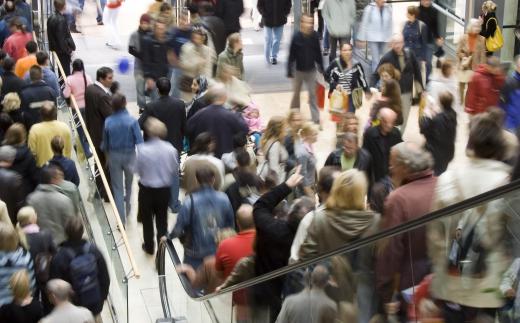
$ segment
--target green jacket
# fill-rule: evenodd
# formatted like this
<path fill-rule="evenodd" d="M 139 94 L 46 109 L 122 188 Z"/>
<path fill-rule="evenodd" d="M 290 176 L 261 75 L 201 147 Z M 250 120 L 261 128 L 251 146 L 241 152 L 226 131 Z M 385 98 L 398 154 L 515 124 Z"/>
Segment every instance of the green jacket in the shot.
<path fill-rule="evenodd" d="M 238 72 L 237 79 L 243 80 L 244 75 L 243 56 L 242 50 L 237 53 L 235 55 L 230 47 L 225 47 L 227 48 L 218 55 L 216 75 L 219 75 L 224 65 L 230 65 L 237 68 Z"/>

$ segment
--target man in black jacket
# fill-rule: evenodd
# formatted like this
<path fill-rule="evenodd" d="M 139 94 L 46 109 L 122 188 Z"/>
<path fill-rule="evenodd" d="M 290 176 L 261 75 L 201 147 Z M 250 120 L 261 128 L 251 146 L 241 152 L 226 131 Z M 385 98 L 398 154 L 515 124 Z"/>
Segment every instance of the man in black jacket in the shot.
<path fill-rule="evenodd" d="M 66 0 L 54 0 L 55 13 L 48 18 L 47 23 L 47 32 L 50 51 L 55 51 L 60 61 L 64 71 L 67 76 L 70 75 L 71 57 L 73 52 L 76 48 L 75 44 L 70 32 L 66 17 L 64 15 L 66 4 Z"/>
<path fill-rule="evenodd" d="M 143 64 L 142 45 L 146 36 L 151 28 L 151 18 L 148 14 L 144 14 L 140 17 L 140 21 L 138 30 L 131 34 L 128 47 L 128 52 L 135 58 L 134 63 L 134 76 L 136 88 L 137 102 L 140 112 L 144 109 L 146 103 L 145 94 L 145 80 L 143 74 Z"/>
<path fill-rule="evenodd" d="M 433 53 L 436 46 L 441 46 L 443 43 L 443 38 L 439 35 L 438 20 L 438 13 L 436 9 L 432 7 L 432 0 L 421 0 L 419 7 L 419 14 L 417 18 L 424 23 L 428 28 L 428 42 L 426 50 L 426 79 L 428 79 L 430 74 L 432 70 L 432 63 Z"/>
<path fill-rule="evenodd" d="M 2 83 L 0 93 L 0 100 L 2 100 L 7 93 L 14 92 L 20 95 L 21 90 L 26 86 L 26 82 L 21 79 L 16 75 L 14 73 L 15 61 L 9 57 L 5 57 L 3 64 L 4 71 L 4 75 L 2 75 Z"/>
<path fill-rule="evenodd" d="M 57 97 L 55 92 L 48 84 L 43 81 L 43 71 L 41 67 L 37 65 L 33 65 L 30 69 L 29 72 L 31 83 L 24 88 L 22 90 L 20 94 L 21 102 L 21 109 L 24 121 L 27 131 L 35 124 L 41 121 L 40 108 L 47 102 L 55 103 Z"/>
<path fill-rule="evenodd" d="M 16 224 L 16 216 L 19 209 L 23 206 L 24 200 L 22 185 L 22 177 L 16 172 L 10 169 L 16 156 L 16 150 L 13 146 L 5 145 L 0 147 L 0 198 L 7 206 L 9 216 L 13 224 Z"/>
<path fill-rule="evenodd" d="M 226 30 L 226 37 L 233 33 L 240 32 L 241 28 L 240 21 L 240 17 L 244 10 L 244 5 L 243 0 L 218 0 L 215 11 L 216 15 L 221 18 L 224 22 Z"/>
<path fill-rule="evenodd" d="M 199 19 L 197 20 L 192 19 L 192 23 L 195 28 L 199 26 L 203 28 L 211 38 L 215 52 L 218 54 L 222 52 L 225 49 L 227 37 L 226 30 L 226 26 L 223 20 L 219 17 L 215 15 L 215 11 L 213 6 L 209 1 L 205 1 L 200 3 L 197 9 L 197 13 L 199 14 Z"/>
<path fill-rule="evenodd" d="M 313 28 L 313 18 L 307 14 L 301 17 L 301 24 L 300 31 L 296 32 L 293 37 L 291 42 L 288 63 L 288 69 L 287 74 L 289 78 L 293 78 L 293 96 L 291 102 L 291 108 L 300 108 L 300 95 L 302 84 L 304 81 L 308 91 L 311 116 L 313 122 L 319 125 L 320 119 L 316 99 L 316 67 L 321 74 L 324 70 L 319 39 L 318 35 Z"/>
<path fill-rule="evenodd" d="M 402 140 L 401 135 L 398 129 L 394 127 L 398 115 L 392 110 L 388 108 L 384 108 L 380 110 L 378 117 L 380 121 L 380 125 L 367 129 L 364 135 L 363 146 L 371 155 L 373 159 L 373 164 L 374 182 L 376 183 L 385 178 L 389 173 L 389 156 L 391 147 L 403 141 Z"/>
<path fill-rule="evenodd" d="M 287 16 L 289 15 L 292 5 L 291 0 L 258 0 L 257 4 L 257 8 L 263 18 L 265 34 L 265 57 L 267 62 L 274 65 L 277 64 L 277 57 L 281 40 L 283 35 L 283 28 L 287 21 Z"/>
<path fill-rule="evenodd" d="M 157 89 L 155 83 L 156 80 L 162 77 L 168 77 L 169 73 L 169 63 L 168 59 L 169 43 L 167 32 L 167 28 L 165 22 L 161 20 L 156 20 L 153 29 L 153 34 L 149 35 L 143 39 L 142 48 L 143 75 L 145 79 L 145 89 L 150 92 L 152 100 L 158 99 Z"/>
<path fill-rule="evenodd" d="M 412 51 L 404 49 L 404 39 L 402 34 L 396 34 L 392 37 L 391 44 L 391 50 L 384 55 L 381 59 L 375 73 L 373 75 L 374 87 L 380 78 L 377 69 L 383 64 L 388 63 L 392 64 L 395 68 L 401 72 L 400 86 L 401 90 L 402 109 L 403 123 L 401 127 L 401 133 L 404 134 L 408 118 L 412 103 L 412 97 L 414 85 L 415 83 L 417 93 L 421 93 L 423 91 L 424 87 L 419 63 Z"/>

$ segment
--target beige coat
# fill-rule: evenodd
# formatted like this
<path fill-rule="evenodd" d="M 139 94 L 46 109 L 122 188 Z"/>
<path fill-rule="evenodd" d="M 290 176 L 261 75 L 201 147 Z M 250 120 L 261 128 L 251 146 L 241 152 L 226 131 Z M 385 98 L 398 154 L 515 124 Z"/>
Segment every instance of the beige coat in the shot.
<path fill-rule="evenodd" d="M 180 58 L 180 66 L 184 75 L 189 77 L 194 78 L 200 75 L 203 75 L 211 79 L 213 70 L 213 65 L 216 59 L 216 55 L 214 50 L 210 47 L 205 45 L 201 45 L 198 49 L 192 42 L 188 42 L 181 47 Z"/>
<path fill-rule="evenodd" d="M 486 51 L 485 38 L 479 35 L 476 46 L 475 51 L 472 56 L 471 67 L 472 70 L 475 71 L 478 65 L 486 62 Z M 469 57 L 471 54 L 469 50 L 468 43 L 468 34 L 464 34 L 461 38 L 459 42 L 456 54 L 457 54 L 459 66 L 462 69 L 460 65 L 464 57 Z"/>

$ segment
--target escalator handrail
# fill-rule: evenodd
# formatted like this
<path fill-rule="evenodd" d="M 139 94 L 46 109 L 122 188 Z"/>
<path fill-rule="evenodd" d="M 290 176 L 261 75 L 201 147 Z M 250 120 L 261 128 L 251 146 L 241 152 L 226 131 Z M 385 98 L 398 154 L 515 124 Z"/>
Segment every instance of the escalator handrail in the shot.
<path fill-rule="evenodd" d="M 102 164 L 94 148 L 94 145 L 91 138 L 74 96 L 70 95 L 71 106 L 75 111 L 77 115 L 91 151 L 100 177 L 108 197 L 110 206 L 114 215 L 117 227 L 121 235 L 121 238 L 126 249 L 131 267 L 131 271 L 136 279 L 140 278 L 140 273 L 131 249 L 124 226 L 120 218 L 111 189 L 106 176 L 101 166 Z M 59 73 L 64 81 L 67 79 L 61 63 L 56 53 L 51 51 Z"/>
<path fill-rule="evenodd" d="M 178 275 L 181 282 L 186 293 L 192 300 L 199 301 L 205 301 L 224 294 L 247 288 L 286 274 L 293 271 L 319 262 L 339 254 L 344 254 L 371 244 L 379 240 L 403 233 L 423 226 L 432 221 L 455 214 L 460 213 L 501 197 L 516 190 L 520 189 L 520 179 L 510 183 L 467 199 L 446 207 L 442 209 L 431 212 L 423 216 L 389 229 L 381 231 L 375 234 L 347 244 L 309 260 L 301 261 L 270 272 L 234 285 L 213 293 L 201 296 L 198 296 L 191 284 L 184 275 Z M 165 263 L 166 249 L 170 255 L 176 270 L 182 263 L 171 240 L 165 240 L 160 243 L 158 252 L 159 262 L 159 284 L 165 284 Z M 161 299 L 163 306 L 168 300 L 166 295 L 163 301 L 163 295 L 161 292 Z M 160 290 L 166 290 L 165 285 Z"/>

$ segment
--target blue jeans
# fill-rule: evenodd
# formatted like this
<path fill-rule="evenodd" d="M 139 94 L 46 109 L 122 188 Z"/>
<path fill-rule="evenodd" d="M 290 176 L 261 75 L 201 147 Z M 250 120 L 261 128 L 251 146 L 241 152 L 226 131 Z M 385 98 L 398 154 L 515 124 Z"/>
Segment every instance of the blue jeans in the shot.
<path fill-rule="evenodd" d="M 387 43 L 385 42 L 368 42 L 369 49 L 371 53 L 372 61 L 371 63 L 372 73 L 375 73 L 380 61 L 381 57 L 385 54 L 385 50 L 387 49 Z"/>
<path fill-rule="evenodd" d="M 103 14 L 103 10 L 104 10 L 106 4 L 106 0 L 99 0 L 99 3 L 101 7 L 101 11 L 99 7 L 97 9 L 97 14 L 96 21 L 99 22 L 97 23 L 102 22 L 103 18 L 102 19 Z M 97 4 L 96 5 L 97 7 Z"/>
<path fill-rule="evenodd" d="M 432 64 L 433 54 L 437 47 L 436 44 L 428 44 L 426 48 L 426 79 L 428 82 L 432 69 Z"/>
<path fill-rule="evenodd" d="M 181 204 L 178 197 L 179 197 L 179 189 L 180 183 L 179 178 L 179 174 L 176 175 L 178 176 L 174 176 L 170 189 L 170 197 L 169 206 L 171 210 L 173 213 L 177 213 L 181 205 Z"/>
<path fill-rule="evenodd" d="M 271 58 L 276 59 L 279 51 L 280 44 L 283 34 L 283 30 L 284 26 L 280 26 L 278 27 L 264 27 L 265 41 L 265 54 L 266 60 L 269 64 Z"/>
<path fill-rule="evenodd" d="M 327 49 L 327 51 L 330 47 L 329 37 L 329 33 L 326 27 L 324 28 L 323 39 L 323 49 Z"/>
<path fill-rule="evenodd" d="M 111 186 L 116 206 L 123 224 L 124 226 L 126 222 L 126 213 L 130 211 L 133 176 L 136 156 L 134 151 L 123 152 L 111 151 L 107 155 L 109 170 L 111 178 Z"/>
<path fill-rule="evenodd" d="M 145 110 L 144 109 L 146 104 L 145 89 L 145 80 L 142 72 L 135 72 L 134 74 L 136 89 L 137 100 L 137 104 L 139 108 L 140 113 Z"/>
<path fill-rule="evenodd" d="M 302 0 L 293 0 L 293 14 L 294 20 L 293 29 L 293 33 L 295 33 L 300 30 L 300 24 L 302 13 Z"/>
<path fill-rule="evenodd" d="M 170 75 L 171 85 L 170 96 L 180 99 L 180 96 L 179 81 L 182 75 L 182 71 L 180 68 L 176 67 L 172 67 L 170 70 Z"/>

